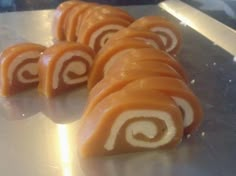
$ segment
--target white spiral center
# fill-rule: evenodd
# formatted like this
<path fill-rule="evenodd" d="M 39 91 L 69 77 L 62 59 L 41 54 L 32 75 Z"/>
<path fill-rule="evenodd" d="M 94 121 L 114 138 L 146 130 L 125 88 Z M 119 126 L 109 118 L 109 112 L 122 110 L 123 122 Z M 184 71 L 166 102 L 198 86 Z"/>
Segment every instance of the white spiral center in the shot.
<path fill-rule="evenodd" d="M 171 37 L 172 41 L 171 42 L 170 48 L 169 46 L 166 50 L 168 52 L 172 50 L 176 47 L 177 43 L 177 39 L 178 40 L 174 32 L 171 30 L 165 27 L 155 27 L 150 30 L 157 33 L 159 32 L 162 32 L 166 34 Z M 160 35 L 160 36 L 162 40 L 166 47 L 167 42 L 167 38 L 163 35 Z"/>
<path fill-rule="evenodd" d="M 139 134 L 140 132 L 145 136 L 150 139 L 154 138 L 158 133 L 158 129 L 156 125 L 152 122 L 143 120 L 144 121 L 134 122 L 127 127 L 126 132 L 126 137 L 129 142 L 130 140 L 132 144 L 136 147 L 147 147 L 149 146 L 149 142 L 138 140 L 135 137 L 135 135 Z"/>
<path fill-rule="evenodd" d="M 30 52 L 26 52 L 19 55 L 13 60 L 9 67 L 8 74 L 9 84 L 12 84 L 14 76 L 14 73 L 19 64 L 20 64 L 30 59 L 33 59 L 37 62 L 31 62 L 27 63 L 21 67 L 19 69 L 17 73 L 16 72 L 16 76 L 19 82 L 24 83 L 31 83 L 36 82 L 38 81 L 38 77 L 36 78 L 26 78 L 23 74 L 26 72 L 30 73 L 33 76 L 37 76 L 38 74 L 38 67 L 37 60 L 38 60 L 40 56 L 40 52 L 36 51 L 28 51 Z"/>
<path fill-rule="evenodd" d="M 184 119 L 183 117 L 184 123 L 184 127 L 187 127 L 191 125 L 194 119 L 194 114 L 192 106 L 185 100 L 184 99 L 179 97 L 174 97 L 173 95 L 172 99 L 173 98 L 177 105 L 181 107 L 184 113 Z"/>
<path fill-rule="evenodd" d="M 94 49 L 95 48 L 96 40 L 101 34 L 107 31 L 108 33 L 105 35 L 103 37 L 100 42 L 100 45 L 103 46 L 108 38 L 112 37 L 110 36 L 114 34 L 114 30 L 118 31 L 124 28 L 124 26 L 112 24 L 111 25 L 107 25 L 102 27 L 98 29 L 91 35 L 89 43 L 89 46 Z M 110 32 L 108 31 L 113 30 Z"/>
<path fill-rule="evenodd" d="M 171 141 L 174 137 L 176 133 L 176 129 L 174 123 L 170 114 L 166 112 L 157 110 L 129 110 L 131 111 L 126 111 L 121 113 L 116 119 L 111 128 L 110 133 L 105 143 L 104 148 L 109 151 L 114 149 L 117 136 L 119 135 L 119 132 L 124 124 L 129 120 L 138 118 L 143 120 L 143 123 L 140 119 L 138 122 L 134 122 L 128 125 L 126 130 L 125 137 L 127 142 L 132 146 L 150 148 L 156 148 L 160 146 L 164 145 Z M 162 137 L 162 138 L 157 141 L 143 141 L 140 139 L 135 139 L 135 134 L 143 134 L 148 137 L 151 138 L 156 137 L 154 136 L 158 134 L 158 129 L 154 123 L 153 121 L 149 121 L 145 118 L 150 118 L 162 120 L 165 123 L 166 127 L 166 131 Z"/>
<path fill-rule="evenodd" d="M 89 65 L 90 66 L 91 66 L 93 61 L 92 56 L 89 55 L 89 54 L 82 51 L 77 51 L 71 51 L 66 53 L 59 58 L 57 63 L 56 63 L 54 72 L 53 77 L 53 87 L 54 89 L 58 88 L 60 78 L 59 75 L 61 71 L 65 62 L 73 58 L 74 57 L 78 57 L 78 60 L 71 60 L 71 62 L 66 66 L 65 70 L 63 70 L 62 78 L 65 84 L 74 84 L 81 83 L 87 80 L 88 76 L 86 75 L 82 76 L 78 78 L 70 78 L 68 75 L 69 72 L 75 73 L 77 75 L 83 75 L 87 70 L 86 66 L 84 62 L 81 62 L 81 60 L 87 61 Z"/>
<path fill-rule="evenodd" d="M 72 80 L 69 76 L 69 73 L 72 72 L 77 75 L 82 75 L 86 73 L 86 64 L 82 62 L 77 61 L 73 61 L 69 63 L 63 72 L 63 76 L 62 76 L 65 83 L 68 84 L 75 84 L 86 81 L 87 80 L 87 76 L 80 77 L 73 79 Z"/>
<path fill-rule="evenodd" d="M 100 42 L 100 45 L 102 48 L 111 37 L 114 33 L 115 32 L 111 33 L 108 33 L 103 36 Z"/>

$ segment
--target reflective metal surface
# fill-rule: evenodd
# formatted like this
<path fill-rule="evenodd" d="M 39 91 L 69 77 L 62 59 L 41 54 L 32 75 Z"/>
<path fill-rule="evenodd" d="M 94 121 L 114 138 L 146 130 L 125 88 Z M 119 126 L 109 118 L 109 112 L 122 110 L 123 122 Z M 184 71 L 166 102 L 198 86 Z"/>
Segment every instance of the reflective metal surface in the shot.
<path fill-rule="evenodd" d="M 180 1 L 172 0 L 167 0 L 160 4 L 161 9 L 162 8 L 180 20 L 185 24 L 189 26 L 206 37 L 213 42 L 216 43 L 223 48 L 232 54 L 236 56 L 236 47 L 235 43 L 236 39 L 236 31 L 230 28 L 214 19 L 210 17 L 198 10 Z"/>
<path fill-rule="evenodd" d="M 233 56 L 222 49 L 180 22 L 157 6 L 148 5 L 150 6 L 131 6 L 125 9 L 137 17 L 145 15 L 161 15 L 165 16 L 174 22 L 181 29 L 184 39 L 182 50 L 178 57 L 179 60 L 186 69 L 191 79 L 190 85 L 200 99 L 204 108 L 205 115 L 203 123 L 199 131 L 189 138 L 185 138 L 181 144 L 175 150 L 148 152 L 100 158 L 80 159 L 77 152 L 77 129 L 79 125 L 79 118 L 86 103 L 87 91 L 85 87 L 82 87 L 77 90 L 48 101 L 43 97 L 37 94 L 37 90 L 33 90 L 8 98 L 0 98 L 0 175 L 13 176 L 77 176 L 81 175 L 90 176 L 154 176 L 158 175 L 169 176 L 181 176 L 186 175 L 197 176 L 201 175 L 214 176 L 234 176 L 236 172 L 235 162 L 236 153 L 236 58 L 234 62 Z M 52 43 L 50 34 L 52 11 L 37 11 L 35 12 L 28 12 L 4 14 L 0 14 L 0 49 L 19 41 L 30 41 L 48 45 Z"/>
<path fill-rule="evenodd" d="M 234 29 L 236 29 L 236 0 L 181 0 L 188 4 L 198 9 L 212 17 L 230 27 Z"/>

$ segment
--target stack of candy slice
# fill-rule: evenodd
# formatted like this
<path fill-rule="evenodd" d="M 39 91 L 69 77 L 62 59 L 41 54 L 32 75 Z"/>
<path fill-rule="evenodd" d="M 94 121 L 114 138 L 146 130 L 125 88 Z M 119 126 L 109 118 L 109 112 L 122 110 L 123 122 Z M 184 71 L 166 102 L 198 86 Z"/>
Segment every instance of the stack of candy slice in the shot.
<path fill-rule="evenodd" d="M 183 135 L 191 134 L 197 130 L 202 120 L 203 113 L 202 108 L 198 99 L 187 85 L 188 81 L 188 77 L 184 69 L 177 60 L 175 56 L 179 50 L 181 43 L 181 38 L 180 33 L 172 23 L 162 18 L 156 17 L 143 17 L 130 25 L 129 28 L 123 29 L 113 35 L 96 56 L 88 79 L 89 99 L 81 119 L 81 123 L 79 131 L 79 152 L 81 157 L 108 155 L 152 150 L 162 148 L 162 149 L 174 147 L 181 142 Z"/>
<path fill-rule="evenodd" d="M 41 57 L 39 61 L 39 76 L 40 80 L 39 85 L 39 91 L 47 97 L 51 97 L 72 89 L 75 88 L 84 83 L 86 83 L 88 77 L 88 73 L 90 69 L 93 62 L 94 54 L 93 50 L 87 46 L 78 43 L 70 42 L 72 43 L 65 42 L 61 42 L 63 43 L 58 43 L 46 49 Z"/>
<path fill-rule="evenodd" d="M 38 44 L 30 43 L 20 43 L 22 44 L 17 44 L 10 47 L 9 47 L 2 52 L 0 56 L 0 77 L 1 75 L 0 84 L 0 91 L 2 96 L 8 96 L 22 91 L 29 88 L 37 86 L 39 80 L 38 75 L 38 61 L 40 57 L 41 52 L 42 52 L 47 48 L 43 46 Z"/>

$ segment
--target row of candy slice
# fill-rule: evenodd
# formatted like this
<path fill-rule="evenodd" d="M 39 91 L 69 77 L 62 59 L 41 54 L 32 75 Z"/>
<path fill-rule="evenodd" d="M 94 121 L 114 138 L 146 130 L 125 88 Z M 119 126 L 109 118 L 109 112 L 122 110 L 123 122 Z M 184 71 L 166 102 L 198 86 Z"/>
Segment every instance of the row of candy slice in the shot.
<path fill-rule="evenodd" d="M 89 46 L 96 51 L 100 49 L 106 41 L 111 35 L 119 30 L 129 26 L 135 19 L 125 11 L 118 8 L 107 5 L 100 5 L 95 3 L 91 3 L 80 1 L 77 2 L 73 1 L 66 1 L 68 2 L 61 3 L 56 10 L 54 20 L 54 25 L 53 31 L 55 40 L 77 41 L 81 43 L 85 44 Z"/>
<path fill-rule="evenodd" d="M 142 151 L 164 148 L 174 147 L 182 141 L 183 134 L 189 134 L 197 130 L 202 120 L 203 112 L 199 101 L 187 85 L 188 80 L 185 71 L 177 61 L 170 55 L 149 45 L 145 45 L 145 41 L 141 41 L 136 39 L 125 38 L 116 41 L 108 42 L 95 59 L 88 82 L 89 83 L 94 69 L 96 69 L 96 75 L 101 77 L 90 89 L 88 102 L 82 117 L 79 133 L 79 152 L 82 157 L 117 154 Z M 129 46 L 145 46 L 143 47 L 129 47 L 132 49 L 127 50 L 128 47 L 120 47 L 128 43 L 133 43 Z M 117 52 L 121 52 L 126 50 L 123 54 L 117 55 Z M 108 67 L 105 66 L 110 63 Z M 105 49 L 107 45 L 108 49 Z"/>
<path fill-rule="evenodd" d="M 92 65 L 94 57 L 94 53 L 92 49 L 87 46 L 78 43 L 68 42 L 62 42 L 53 45 L 47 48 L 41 45 L 32 43 L 23 43 L 14 45 L 6 49 L 1 53 L 0 58 L 0 69 L 1 73 L 0 86 L 0 91 L 2 96 L 8 96 L 25 90 L 38 85 L 39 91 L 47 97 L 51 97 L 57 95 L 61 93 L 79 86 L 87 81 L 88 73 Z"/>
<path fill-rule="evenodd" d="M 115 59 L 117 57 L 123 54 L 133 48 L 153 47 L 159 49 L 165 50 L 166 46 L 170 46 L 171 43 L 177 44 L 176 47 L 178 48 L 181 42 L 181 38 L 178 31 L 170 22 L 159 17 L 144 17 L 134 22 L 128 27 L 116 32 L 113 30 L 112 35 L 108 34 L 104 39 L 97 36 L 93 37 L 95 41 L 101 38 L 102 43 L 98 48 L 103 48 L 97 55 L 94 65 L 94 69 L 92 70 L 88 84 L 88 88 L 91 89 L 102 77 L 104 73 L 98 70 L 104 68 L 100 61 L 108 55 L 116 50 L 116 55 L 105 65 L 104 72 L 106 71 Z M 86 8 L 82 11 L 84 12 L 81 18 L 85 16 L 84 25 L 88 25 L 87 19 L 92 16 L 95 18 L 102 16 L 102 20 L 109 21 L 100 23 L 106 25 L 113 26 L 109 24 L 116 21 L 113 17 L 115 17 L 120 20 L 120 18 L 131 23 L 133 20 L 131 16 L 124 11 L 107 5 L 100 5 L 82 2 L 67 1 L 59 6 L 55 13 L 55 24 L 53 25 L 57 30 L 53 32 L 59 39 L 63 39 L 64 34 L 63 26 L 69 22 L 73 17 L 67 14 L 75 8 L 78 10 L 83 8 L 83 6 L 91 6 L 91 8 Z M 32 78 L 20 85 L 18 80 L 12 82 L 12 78 L 6 77 L 2 74 L 3 79 L 2 80 L 2 95 L 9 95 L 15 92 L 23 90 L 27 87 L 31 87 L 37 84 L 38 80 L 37 74 L 39 73 L 36 65 L 31 63 L 18 74 L 33 76 L 34 78 L 32 84 Z M 66 87 L 76 87 L 78 80 L 82 83 L 87 81 L 87 74 L 91 65 L 92 65 L 93 59 L 89 59 L 89 64 L 79 64 L 73 66 L 70 64 L 66 71 L 73 77 L 63 75 L 66 80 L 70 79 Z M 40 91 L 47 96 L 52 96 L 64 91 L 64 89 L 58 87 L 57 83 L 52 84 L 48 83 L 54 80 L 45 77 L 51 77 L 52 71 L 44 72 L 46 71 L 40 71 L 42 76 L 40 76 L 41 82 L 39 86 Z M 19 54 L 23 60 L 30 59 L 33 57 L 35 62 L 39 56 L 35 56 L 27 55 L 28 50 L 24 49 L 20 51 L 23 47 L 19 45 L 15 45 L 6 50 L 2 53 L 13 53 L 6 58 L 13 60 Z M 55 45 L 48 50 L 51 52 L 50 57 L 57 59 L 60 55 L 57 50 L 61 46 L 67 47 L 64 45 Z M 40 62 L 40 70 L 44 70 L 46 67 L 45 63 L 49 64 L 47 70 L 55 69 L 53 65 L 58 61 L 53 62 Z M 88 34 L 92 34 L 87 27 L 82 27 L 81 30 L 79 39 L 89 38 L 91 37 L 84 37 Z M 93 25 L 100 20 L 96 20 L 89 25 L 92 26 L 93 32 L 100 27 Z M 77 74 L 71 74 L 76 72 L 80 74 L 85 70 L 86 70 L 84 74 L 83 79 L 79 79 Z M 45 47 L 40 45 L 40 50 L 35 52 L 41 52 L 46 49 Z M 2 64 L 1 67 L 4 67 L 3 72 L 9 67 Z M 167 25 L 166 29 L 167 33 L 163 33 L 163 27 Z M 160 23 L 162 27 L 159 27 L 159 33 L 156 29 Z M 8 89 L 8 85 L 11 85 L 15 88 Z M 30 45 L 39 46 L 36 44 L 28 44 L 26 48 Z M 90 45 L 88 42 L 82 42 L 83 44 Z M 15 72 L 13 66 L 10 72 Z M 118 43 L 119 47 L 113 47 Z M 68 71 L 70 67 L 73 71 Z M 110 43 L 112 43 L 112 47 L 110 48 Z M 70 56 L 73 57 L 72 51 Z M 77 66 L 78 70 L 74 71 Z M 107 50 L 111 52 L 107 52 L 103 53 Z M 92 47 L 96 50 L 97 47 Z M 53 88 L 49 89 L 50 85 Z M 107 45 L 104 44 L 109 41 Z M 50 59 L 44 59 L 48 61 Z M 5 58 L 4 60 L 9 60 Z M 1 56 L 5 57 L 5 55 Z"/>
<path fill-rule="evenodd" d="M 144 38 L 155 45 L 156 40 L 160 40 L 156 46 L 157 47 L 165 50 L 171 54 L 175 54 L 179 51 L 181 42 L 181 36 L 179 30 L 172 23 L 165 19 L 161 17 L 155 16 L 149 16 L 141 18 L 135 21 L 133 17 L 125 11 L 121 9 L 107 5 L 102 5 L 94 3 L 90 3 L 81 1 L 67 1 L 60 4 L 57 8 L 54 16 L 53 35 L 56 40 L 77 41 L 81 43 L 90 46 L 97 53 L 114 34 L 119 31 L 128 27 L 133 29 L 142 31 L 143 29 L 147 33 L 149 31 L 153 32 L 150 34 L 143 34 L 149 36 L 149 39 L 144 37 Z M 114 38 L 130 37 L 130 32 L 132 36 L 132 32 L 126 31 Z M 154 33 L 159 34 L 153 38 Z M 139 36 L 139 39 L 143 39 L 143 36 Z"/>

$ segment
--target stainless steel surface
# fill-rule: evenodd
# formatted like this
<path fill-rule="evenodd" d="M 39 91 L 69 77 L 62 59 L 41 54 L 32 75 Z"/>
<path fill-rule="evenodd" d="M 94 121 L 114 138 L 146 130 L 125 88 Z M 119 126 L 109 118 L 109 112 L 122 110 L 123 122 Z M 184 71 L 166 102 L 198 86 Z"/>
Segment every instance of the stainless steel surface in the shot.
<path fill-rule="evenodd" d="M 236 29 L 236 0 L 206 0 L 181 0 L 188 4 L 196 8 L 210 16 L 214 18 L 228 26 L 234 29 Z"/>
<path fill-rule="evenodd" d="M 185 3 L 178 0 L 168 0 L 161 3 L 160 2 L 160 7 L 164 9 L 171 14 L 180 20 L 184 23 L 203 35 L 213 42 L 216 43 L 223 48 L 233 55 L 235 55 L 236 57 L 236 47 L 235 43 L 236 39 L 236 31 L 213 18 L 186 4 Z"/>
<path fill-rule="evenodd" d="M 162 15 L 167 17 L 179 26 L 182 32 L 184 39 L 182 50 L 178 58 L 189 74 L 191 79 L 190 85 L 200 99 L 204 108 L 205 115 L 203 123 L 199 131 L 194 134 L 189 138 L 185 138 L 181 144 L 175 150 L 148 152 L 92 159 L 79 159 L 77 152 L 77 129 L 79 125 L 79 119 L 83 108 L 86 103 L 87 91 L 84 87 L 49 101 L 43 97 L 38 95 L 36 90 L 28 91 L 13 97 L 0 99 L 0 175 L 13 176 L 77 176 L 81 175 L 90 176 L 154 176 L 158 175 L 162 176 L 182 176 L 186 175 L 197 176 L 201 175 L 214 176 L 234 176 L 236 172 L 235 162 L 236 160 L 236 129 L 236 63 L 232 61 L 233 56 L 229 54 L 222 49 L 191 29 L 190 27 L 184 25 L 157 6 L 131 6 L 125 9 L 137 17 L 145 15 Z M 50 34 L 52 11 L 38 11 L 34 12 L 26 12 L 18 13 L 0 14 L 0 50 L 6 46 L 13 43 L 26 40 L 48 45 L 51 45 L 51 34 Z"/>

